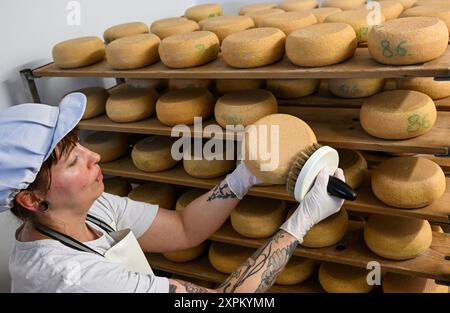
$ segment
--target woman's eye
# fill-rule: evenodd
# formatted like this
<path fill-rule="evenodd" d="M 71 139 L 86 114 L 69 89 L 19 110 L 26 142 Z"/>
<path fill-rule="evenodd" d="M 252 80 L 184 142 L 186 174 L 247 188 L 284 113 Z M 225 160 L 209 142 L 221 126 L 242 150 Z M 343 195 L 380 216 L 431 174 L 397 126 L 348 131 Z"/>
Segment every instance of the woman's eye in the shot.
<path fill-rule="evenodd" d="M 78 159 L 78 156 L 76 156 L 72 162 L 71 162 L 69 166 L 74 166 L 76 163 Z"/>

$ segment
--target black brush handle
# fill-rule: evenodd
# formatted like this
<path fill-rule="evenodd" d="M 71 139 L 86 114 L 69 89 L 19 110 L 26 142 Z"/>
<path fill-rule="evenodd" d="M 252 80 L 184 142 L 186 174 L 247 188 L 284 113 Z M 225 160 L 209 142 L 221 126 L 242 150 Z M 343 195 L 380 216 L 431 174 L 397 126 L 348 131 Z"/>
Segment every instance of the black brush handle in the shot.
<path fill-rule="evenodd" d="M 329 181 L 327 186 L 327 190 L 330 195 L 346 200 L 352 201 L 356 200 L 357 196 L 356 192 L 348 185 L 344 182 L 338 178 L 334 176 L 330 176 Z"/>

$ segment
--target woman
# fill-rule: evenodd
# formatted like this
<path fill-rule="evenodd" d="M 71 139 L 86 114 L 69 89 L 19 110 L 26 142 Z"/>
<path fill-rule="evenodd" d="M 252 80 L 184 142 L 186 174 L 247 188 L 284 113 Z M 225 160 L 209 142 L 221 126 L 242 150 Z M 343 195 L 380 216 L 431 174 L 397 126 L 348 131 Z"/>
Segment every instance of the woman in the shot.
<path fill-rule="evenodd" d="M 9 209 L 25 222 L 16 232 L 16 239 L 10 258 L 9 268 L 12 281 L 12 292 L 242 292 L 267 291 L 288 261 L 297 245 L 312 226 L 340 209 L 342 201 L 327 194 L 326 187 L 329 173 L 324 171 L 319 175 L 314 186 L 295 212 L 282 226 L 279 232 L 262 247 L 215 290 L 203 288 L 183 281 L 155 276 L 142 252 L 167 252 L 189 248 L 200 244 L 218 229 L 251 187 L 259 181 L 241 164 L 217 186 L 192 202 L 181 212 L 161 208 L 104 193 L 101 170 L 98 164 L 100 156 L 79 144 L 75 128 L 85 109 L 86 97 L 80 93 L 72 93 L 65 97 L 58 107 L 39 104 L 25 104 L 11 107 L 0 113 L 0 212 Z M 343 179 L 342 171 L 338 170 L 336 175 Z"/>

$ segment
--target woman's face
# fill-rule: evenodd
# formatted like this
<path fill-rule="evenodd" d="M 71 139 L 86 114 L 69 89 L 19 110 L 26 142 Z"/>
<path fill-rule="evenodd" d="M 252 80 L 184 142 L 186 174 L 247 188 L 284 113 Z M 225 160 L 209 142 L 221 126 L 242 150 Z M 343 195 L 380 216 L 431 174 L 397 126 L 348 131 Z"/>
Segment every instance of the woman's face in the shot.
<path fill-rule="evenodd" d="M 92 204 L 101 194 L 104 191 L 103 178 L 98 162 L 100 161 L 100 156 L 77 143 L 71 152 L 66 157 L 62 157 L 51 169 L 52 180 L 51 185 L 46 198 L 50 204 L 50 208 L 60 208 L 78 211 L 84 212 L 90 208 Z"/>

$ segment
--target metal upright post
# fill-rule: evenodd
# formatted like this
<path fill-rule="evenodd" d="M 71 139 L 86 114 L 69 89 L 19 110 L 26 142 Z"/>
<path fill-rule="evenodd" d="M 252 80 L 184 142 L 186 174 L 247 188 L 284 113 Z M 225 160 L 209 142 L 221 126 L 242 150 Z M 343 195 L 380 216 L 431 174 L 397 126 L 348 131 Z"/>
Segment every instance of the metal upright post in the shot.
<path fill-rule="evenodd" d="M 21 79 L 24 85 L 29 101 L 33 102 L 34 103 L 41 103 L 40 98 L 35 82 L 35 78 L 33 74 L 31 69 L 25 69 L 20 71 L 20 73 Z"/>

